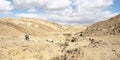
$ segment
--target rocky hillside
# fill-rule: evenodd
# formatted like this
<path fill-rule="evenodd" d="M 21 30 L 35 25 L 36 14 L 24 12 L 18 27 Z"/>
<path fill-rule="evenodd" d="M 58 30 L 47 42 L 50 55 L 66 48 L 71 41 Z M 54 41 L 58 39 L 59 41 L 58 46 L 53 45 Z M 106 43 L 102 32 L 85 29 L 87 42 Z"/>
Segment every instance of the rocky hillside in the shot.
<path fill-rule="evenodd" d="M 98 22 L 90 26 L 85 30 L 85 34 L 91 36 L 104 35 L 120 35 L 120 14 L 116 16 L 105 21 Z"/>

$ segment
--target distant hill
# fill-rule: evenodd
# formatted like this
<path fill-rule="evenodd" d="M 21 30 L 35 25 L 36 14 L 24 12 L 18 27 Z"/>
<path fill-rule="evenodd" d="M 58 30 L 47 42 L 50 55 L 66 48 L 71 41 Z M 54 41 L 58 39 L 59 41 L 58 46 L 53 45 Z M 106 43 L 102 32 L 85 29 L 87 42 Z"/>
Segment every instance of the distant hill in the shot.
<path fill-rule="evenodd" d="M 103 35 L 120 35 L 120 14 L 116 16 L 104 21 L 98 22 L 90 26 L 88 26 L 88 28 L 84 31 L 85 35 L 89 36 L 93 36 L 100 35 L 98 36 Z"/>
<path fill-rule="evenodd" d="M 50 35 L 50 32 L 58 32 L 62 31 L 62 25 L 56 24 L 52 22 L 49 22 L 44 20 L 32 18 L 20 18 L 16 19 L 10 18 L 1 18 L 0 21 L 0 35 L 5 35 L 3 36 L 8 35 L 9 36 L 10 35 L 14 35 L 29 34 L 35 36 L 45 36 Z"/>

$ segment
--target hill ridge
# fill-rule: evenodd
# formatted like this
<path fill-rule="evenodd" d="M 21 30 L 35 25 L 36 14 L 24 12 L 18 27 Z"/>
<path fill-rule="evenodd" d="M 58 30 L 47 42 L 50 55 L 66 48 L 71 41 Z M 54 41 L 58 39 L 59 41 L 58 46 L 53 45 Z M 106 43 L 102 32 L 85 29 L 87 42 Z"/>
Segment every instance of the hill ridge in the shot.
<path fill-rule="evenodd" d="M 84 31 L 85 35 L 90 35 L 88 36 L 92 35 L 90 36 L 104 35 L 119 35 L 120 33 L 120 14 L 116 15 L 116 16 L 104 21 L 101 21 L 91 25 L 88 27 L 86 27 L 88 28 Z"/>

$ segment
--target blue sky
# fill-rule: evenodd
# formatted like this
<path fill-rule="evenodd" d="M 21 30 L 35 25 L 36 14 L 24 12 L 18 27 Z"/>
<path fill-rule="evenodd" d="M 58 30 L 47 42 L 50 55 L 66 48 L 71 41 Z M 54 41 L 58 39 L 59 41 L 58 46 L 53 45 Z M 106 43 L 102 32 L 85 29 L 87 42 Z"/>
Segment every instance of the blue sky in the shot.
<path fill-rule="evenodd" d="M 120 13 L 120 0 L 114 0 L 114 3 L 111 7 L 113 8 L 110 8 L 111 11 L 115 13 Z"/>
<path fill-rule="evenodd" d="M 120 13 L 120 0 L 0 0 L 0 18 L 5 17 L 19 18 L 19 17 L 36 18 L 38 18 L 47 20 L 59 23 L 66 24 L 86 24 L 93 23 L 98 21 L 105 20 L 116 15 Z"/>

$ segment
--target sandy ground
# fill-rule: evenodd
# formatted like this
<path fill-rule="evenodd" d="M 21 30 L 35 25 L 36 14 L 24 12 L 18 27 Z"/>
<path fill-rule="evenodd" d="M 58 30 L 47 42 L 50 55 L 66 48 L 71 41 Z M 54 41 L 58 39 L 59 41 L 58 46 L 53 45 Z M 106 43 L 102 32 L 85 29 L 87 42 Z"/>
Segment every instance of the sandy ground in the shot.
<path fill-rule="evenodd" d="M 31 36 L 29 41 L 25 41 L 24 38 L 24 36 L 0 36 L 0 60 L 65 60 L 63 59 L 70 60 L 119 60 L 120 58 L 120 42 L 119 35 L 117 36 L 102 36 L 86 37 L 76 37 L 76 39 L 73 39 L 73 36 L 65 37 L 67 36 L 60 36 L 56 35 L 58 36 L 52 37 L 42 38 Z M 66 43 L 64 42 L 67 42 L 67 45 L 65 45 Z M 70 41 L 73 40 L 75 41 Z M 93 38 L 93 42 L 92 40 Z"/>

